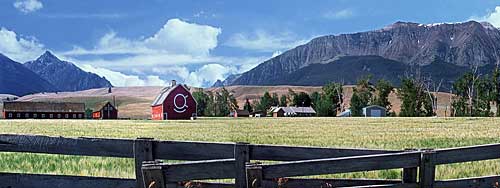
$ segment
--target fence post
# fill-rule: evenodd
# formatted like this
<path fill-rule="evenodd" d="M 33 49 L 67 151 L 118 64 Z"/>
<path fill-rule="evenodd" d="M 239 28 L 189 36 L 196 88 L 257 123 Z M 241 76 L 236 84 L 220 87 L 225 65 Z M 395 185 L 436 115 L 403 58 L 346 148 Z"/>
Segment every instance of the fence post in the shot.
<path fill-rule="evenodd" d="M 143 179 L 143 175 L 141 171 L 142 163 L 145 161 L 152 161 L 154 160 L 153 151 L 153 138 L 137 138 L 134 142 L 133 147 L 135 163 L 136 183 L 136 188 L 145 188 L 144 186 Z"/>
<path fill-rule="evenodd" d="M 149 166 L 142 168 L 141 166 L 141 172 L 143 179 L 143 181 L 137 181 L 142 183 L 142 187 L 143 186 L 146 188 L 166 188 L 166 186 L 163 174 L 162 167 L 160 166 Z M 152 162 L 146 162 L 143 164 L 149 164 L 153 165 L 155 164 L 159 164 L 162 162 L 156 161 Z"/>
<path fill-rule="evenodd" d="M 262 188 L 263 179 L 262 172 L 262 166 L 253 164 L 253 165 L 251 164 L 246 166 L 246 175 L 247 183 L 246 187 L 249 188 Z"/>
<path fill-rule="evenodd" d="M 422 153 L 421 157 L 419 173 L 420 180 L 419 181 L 419 187 L 422 188 L 432 188 L 434 187 L 435 177 L 435 173 L 436 169 L 435 160 L 436 158 L 435 151 L 431 150 L 427 150 Z"/>
<path fill-rule="evenodd" d="M 234 149 L 234 157 L 236 162 L 235 165 L 235 173 L 236 171 L 235 180 L 235 188 L 245 188 L 247 184 L 246 177 L 246 163 L 250 162 L 250 152 L 249 143 L 244 143 L 240 142 L 235 144 Z"/>
<path fill-rule="evenodd" d="M 414 168 L 403 168 L 402 177 L 402 183 L 417 183 L 418 169 L 417 167 L 412 167 Z M 417 149 L 405 149 L 405 152 L 419 151 Z"/>

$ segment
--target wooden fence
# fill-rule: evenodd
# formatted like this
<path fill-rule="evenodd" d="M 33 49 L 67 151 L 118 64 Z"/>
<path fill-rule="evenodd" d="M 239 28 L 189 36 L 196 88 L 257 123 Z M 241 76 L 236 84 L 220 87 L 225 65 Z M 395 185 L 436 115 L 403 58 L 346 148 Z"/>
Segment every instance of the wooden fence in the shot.
<path fill-rule="evenodd" d="M 194 161 L 175 165 L 170 168 L 187 169 L 186 178 L 181 175 L 168 175 L 168 177 L 178 177 L 178 179 L 169 179 L 177 185 L 187 186 L 194 185 L 200 185 L 208 187 L 246 187 L 246 164 L 252 160 L 283 161 L 295 161 L 317 159 L 393 153 L 397 153 L 397 151 L 363 149 L 306 147 L 300 147 L 265 145 L 258 145 L 243 143 L 217 143 L 155 140 L 151 138 L 125 139 L 81 138 L 72 138 L 26 135 L 0 134 L 0 152 L 18 152 L 86 156 L 94 156 L 128 158 L 135 158 L 136 179 L 134 179 L 75 176 L 26 174 L 12 173 L 0 173 L 0 188 L 20 188 L 24 187 L 37 188 L 82 188 L 86 187 L 101 188 L 112 188 L 116 187 L 123 188 L 143 188 L 144 184 L 141 169 L 142 162 L 159 160 L 171 160 Z M 178 181 L 186 181 L 203 177 L 204 173 L 218 172 L 217 178 L 228 178 L 235 179 L 235 184 L 217 183 L 183 183 Z"/>
<path fill-rule="evenodd" d="M 126 158 L 135 158 L 136 179 L 53 175 L 24 174 L 16 173 L 0 173 L 0 188 L 19 188 L 23 187 L 42 188 L 81 188 L 86 187 L 103 188 L 122 187 L 120 188 L 189 187 L 223 188 L 230 187 L 284 187 L 288 188 L 329 187 L 435 187 L 439 188 L 452 187 L 459 188 L 464 187 L 499 187 L 500 176 L 493 176 L 439 181 L 435 181 L 435 169 L 437 165 L 495 159 L 500 158 L 500 144 L 496 144 L 436 150 L 415 150 L 397 151 L 362 149 L 306 147 L 259 145 L 243 143 L 219 143 L 154 140 L 150 138 L 126 139 L 82 138 L 72 138 L 26 135 L 0 134 L 0 152 L 18 152 L 86 156 L 96 156 Z M 320 179 L 292 178 L 298 176 L 304 176 L 390 169 L 403 168 L 402 180 L 359 179 Z M 235 179 L 234 183 L 198 182 L 202 180 L 212 180 L 214 179 Z M 163 163 L 156 159 L 190 161 L 171 164 Z M 281 161 L 274 164 L 253 164 L 251 161 Z"/>
<path fill-rule="evenodd" d="M 371 154 L 356 156 L 328 157 L 324 158 L 293 161 L 274 164 L 246 164 L 246 187 L 251 188 L 306 188 L 353 187 L 379 187 L 426 188 L 470 188 L 474 187 L 481 188 L 499 188 L 500 176 L 492 176 L 447 180 L 435 181 L 436 165 L 496 159 L 500 159 L 500 144 L 487 145 L 435 150 L 410 150 L 393 153 Z M 152 188 L 170 188 L 186 186 L 187 181 L 189 187 L 233 187 L 228 184 L 201 183 L 191 182 L 193 180 L 221 179 L 230 178 L 235 172 L 233 167 L 238 160 L 232 159 L 225 159 L 172 164 L 157 162 L 144 163 L 143 168 L 145 184 Z M 393 169 L 403 168 L 402 180 L 341 179 L 316 179 L 294 178 L 289 177 L 345 173 L 365 171 Z"/>

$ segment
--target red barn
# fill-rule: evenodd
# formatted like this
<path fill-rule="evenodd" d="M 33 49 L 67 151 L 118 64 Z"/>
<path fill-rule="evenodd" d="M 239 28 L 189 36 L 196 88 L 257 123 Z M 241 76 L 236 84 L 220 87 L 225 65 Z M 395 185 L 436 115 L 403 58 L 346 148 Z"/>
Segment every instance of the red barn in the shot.
<path fill-rule="evenodd" d="M 152 104 L 152 114 L 151 118 L 154 120 L 168 120 L 185 119 L 189 119 L 192 117 L 196 117 L 197 103 L 186 86 L 178 84 L 173 80 L 171 87 L 164 88 L 161 92 L 156 98 Z"/>
<path fill-rule="evenodd" d="M 98 104 L 95 109 L 94 107 L 94 111 L 92 114 L 92 118 L 95 119 L 118 119 L 118 111 L 116 107 L 114 106 L 109 102 L 104 102 L 106 103 Z"/>

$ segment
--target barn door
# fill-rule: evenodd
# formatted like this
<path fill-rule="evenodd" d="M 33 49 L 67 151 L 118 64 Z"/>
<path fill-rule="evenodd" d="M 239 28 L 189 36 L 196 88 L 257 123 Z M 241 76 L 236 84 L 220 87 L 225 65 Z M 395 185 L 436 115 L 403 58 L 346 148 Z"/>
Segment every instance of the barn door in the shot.
<path fill-rule="evenodd" d="M 167 113 L 164 113 L 163 116 L 163 120 L 167 120 L 168 118 L 167 117 Z"/>

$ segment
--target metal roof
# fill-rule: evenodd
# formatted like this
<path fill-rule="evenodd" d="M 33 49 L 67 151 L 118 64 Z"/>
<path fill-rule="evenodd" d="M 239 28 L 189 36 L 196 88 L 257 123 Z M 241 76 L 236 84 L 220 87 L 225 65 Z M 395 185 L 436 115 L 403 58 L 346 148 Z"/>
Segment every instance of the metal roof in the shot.
<path fill-rule="evenodd" d="M 363 108 L 363 110 L 372 108 L 376 108 L 386 110 L 386 108 L 378 105 L 370 105 L 372 106 L 367 106 Z"/>
<path fill-rule="evenodd" d="M 83 103 L 66 103 L 44 102 L 4 102 L 4 108 L 3 106 L 4 111 L 15 112 L 69 112 L 84 113 L 85 111 L 85 104 Z"/>
<path fill-rule="evenodd" d="M 179 87 L 183 87 L 186 91 L 190 91 L 184 85 L 178 84 L 172 87 L 167 87 L 163 88 L 159 95 L 157 96 L 151 105 L 152 106 L 157 106 L 163 104 L 166 98 L 170 93 L 172 91 L 176 88 Z"/>
<path fill-rule="evenodd" d="M 272 112 L 277 112 L 282 109 L 283 110 L 285 114 L 291 114 L 306 113 L 310 113 L 314 114 L 316 113 L 314 109 L 311 107 L 277 107 L 279 108 L 275 108 Z"/>

